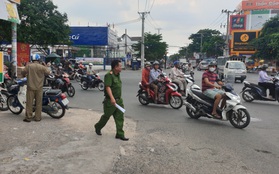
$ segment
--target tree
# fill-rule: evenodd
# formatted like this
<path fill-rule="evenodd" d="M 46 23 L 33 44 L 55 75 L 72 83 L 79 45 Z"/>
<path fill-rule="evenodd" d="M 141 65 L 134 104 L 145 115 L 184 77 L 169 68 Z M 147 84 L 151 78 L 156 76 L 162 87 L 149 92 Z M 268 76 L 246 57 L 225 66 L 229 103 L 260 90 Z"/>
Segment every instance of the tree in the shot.
<path fill-rule="evenodd" d="M 149 61 L 151 61 L 163 59 L 165 54 L 166 54 L 167 48 L 168 47 L 166 43 L 167 42 L 162 42 L 162 36 L 160 33 L 159 35 L 157 34 L 146 33 L 144 34 L 145 40 L 144 46 L 145 48 L 145 59 Z M 136 54 L 136 57 L 141 57 L 141 42 L 136 43 L 138 44 L 133 44 L 132 46 L 135 51 L 139 53 Z"/>
<path fill-rule="evenodd" d="M 65 44 L 69 44 L 69 39 L 70 29 L 68 25 L 66 25 L 67 20 L 67 14 L 62 14 L 57 10 L 57 6 L 54 5 L 52 1 L 48 0 L 21 0 L 21 3 L 18 7 L 19 16 L 21 20 L 21 24 L 18 25 L 18 34 L 17 38 L 18 42 L 22 42 L 31 44 L 36 46 L 47 55 L 48 45 Z M 4 21 L 0 21 L 0 27 L 4 23 L 6 27 L 3 32 L 8 33 L 12 32 L 9 24 Z M 1 39 L 5 41 L 10 41 L 11 36 L 7 35 Z"/>
<path fill-rule="evenodd" d="M 188 51 L 189 54 L 193 55 L 194 52 L 200 52 L 205 53 L 207 57 L 214 57 L 220 55 L 222 55 L 223 51 L 222 51 L 225 44 L 221 34 L 218 30 L 204 29 L 203 30 L 199 30 L 197 33 L 193 34 L 190 35 L 189 39 L 192 40 L 192 43 L 187 47 Z"/>
<path fill-rule="evenodd" d="M 262 58 L 271 60 L 275 59 L 279 60 L 279 15 L 277 15 L 265 23 L 262 29 L 258 38 L 254 40 L 250 43 L 249 44 L 253 45 L 256 49 L 256 54 L 255 52 L 254 57 Z"/>

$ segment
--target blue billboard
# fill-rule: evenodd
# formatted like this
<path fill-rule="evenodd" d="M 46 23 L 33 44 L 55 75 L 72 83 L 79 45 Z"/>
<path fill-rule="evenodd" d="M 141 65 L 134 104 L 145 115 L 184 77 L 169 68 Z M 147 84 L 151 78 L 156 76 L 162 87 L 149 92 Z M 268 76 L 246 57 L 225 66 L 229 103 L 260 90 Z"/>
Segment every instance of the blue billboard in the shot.
<path fill-rule="evenodd" d="M 108 27 L 70 27 L 71 31 L 71 33 L 69 37 L 70 39 L 73 43 L 73 45 L 82 45 L 99 46 L 103 46 L 108 45 L 108 40 L 109 32 Z"/>

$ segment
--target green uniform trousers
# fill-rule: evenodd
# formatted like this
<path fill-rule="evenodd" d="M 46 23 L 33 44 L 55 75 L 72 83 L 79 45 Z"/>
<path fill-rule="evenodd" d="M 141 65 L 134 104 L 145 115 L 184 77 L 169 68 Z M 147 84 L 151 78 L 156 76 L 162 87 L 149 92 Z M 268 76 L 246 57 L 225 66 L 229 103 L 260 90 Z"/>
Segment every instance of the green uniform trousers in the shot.
<path fill-rule="evenodd" d="M 34 119 L 37 120 L 41 120 L 42 106 L 43 89 L 35 90 L 33 90 L 27 89 L 26 102 L 26 119 L 30 120 L 31 119 L 33 118 L 32 113 L 33 115 L 33 104 L 35 98 L 35 100 L 36 106 Z"/>
<path fill-rule="evenodd" d="M 116 135 L 120 137 L 124 137 L 123 125 L 124 121 L 124 115 L 121 111 L 111 104 L 110 99 L 105 99 L 103 103 L 104 114 L 101 117 L 98 123 L 95 124 L 95 129 L 97 130 L 101 130 L 106 124 L 110 118 L 111 115 L 113 115 L 115 121 L 116 127 Z M 123 101 L 123 99 L 120 99 L 115 102 L 120 106 L 124 108 Z"/>

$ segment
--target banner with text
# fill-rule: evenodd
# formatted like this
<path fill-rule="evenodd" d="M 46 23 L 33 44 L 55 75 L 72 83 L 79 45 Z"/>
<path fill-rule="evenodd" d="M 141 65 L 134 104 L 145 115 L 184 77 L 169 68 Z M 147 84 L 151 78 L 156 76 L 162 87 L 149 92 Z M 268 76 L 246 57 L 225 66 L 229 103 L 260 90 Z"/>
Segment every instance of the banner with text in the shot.
<path fill-rule="evenodd" d="M 29 44 L 21 43 L 18 42 L 17 45 L 17 65 L 20 66 L 24 66 L 26 63 L 30 61 L 30 48 Z"/>
<path fill-rule="evenodd" d="M 233 31 L 232 34 L 233 38 L 232 39 L 232 53 L 252 53 L 252 55 L 256 51 L 254 47 L 249 44 L 249 42 L 250 42 L 258 37 L 259 30 L 255 31 Z"/>
<path fill-rule="evenodd" d="M 20 22 L 18 13 L 17 6 L 15 3 L 11 3 L 6 0 L 0 0 L 0 19 L 1 19 L 12 22 L 17 23 L 19 24 Z"/>

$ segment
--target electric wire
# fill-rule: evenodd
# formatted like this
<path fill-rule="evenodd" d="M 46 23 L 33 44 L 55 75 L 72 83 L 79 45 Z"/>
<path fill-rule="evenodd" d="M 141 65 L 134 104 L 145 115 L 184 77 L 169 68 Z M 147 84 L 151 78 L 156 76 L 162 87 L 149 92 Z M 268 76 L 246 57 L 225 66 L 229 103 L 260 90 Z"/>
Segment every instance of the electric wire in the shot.
<path fill-rule="evenodd" d="M 153 0 L 153 2 L 150 9 L 148 10 L 151 11 L 155 2 L 155 0 Z"/>
<path fill-rule="evenodd" d="M 138 22 L 142 19 L 140 18 L 139 18 L 132 20 L 123 22 L 115 23 L 114 26 L 117 26 L 129 24 Z"/>
<path fill-rule="evenodd" d="M 208 27 L 209 27 L 215 23 L 222 15 L 222 13 L 220 13 L 220 14 L 217 18 L 216 17 L 214 21 L 210 23 Z"/>

